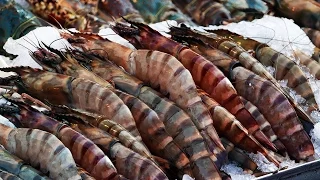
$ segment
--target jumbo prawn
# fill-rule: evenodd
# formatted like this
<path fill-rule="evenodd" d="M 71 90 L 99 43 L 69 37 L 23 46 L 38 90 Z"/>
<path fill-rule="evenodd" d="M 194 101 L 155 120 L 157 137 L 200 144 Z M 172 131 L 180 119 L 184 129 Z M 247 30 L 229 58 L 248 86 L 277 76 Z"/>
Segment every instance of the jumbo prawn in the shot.
<path fill-rule="evenodd" d="M 11 72 L 15 72 L 21 76 L 16 76 L 10 83 L 12 85 L 16 84 L 19 93 L 26 92 L 32 96 L 42 101 L 48 101 L 52 104 L 64 104 L 72 107 L 102 114 L 120 124 L 132 133 L 136 137 L 140 140 L 141 139 L 134 120 L 130 111 L 118 96 L 108 89 L 103 87 L 100 85 L 88 80 L 73 77 L 60 74 L 53 73 L 38 69 L 34 69 L 29 67 L 13 67 L 11 68 L 2 68 L 1 71 Z"/>
<path fill-rule="evenodd" d="M 159 156 L 168 160 L 176 165 L 178 169 L 180 169 L 186 173 L 188 173 L 189 169 L 188 165 L 189 161 L 186 155 L 182 151 L 176 144 L 171 137 L 167 132 L 163 123 L 159 118 L 157 114 L 139 99 L 133 96 L 114 89 L 108 82 L 99 77 L 93 73 L 85 69 L 78 64 L 75 59 L 72 58 L 70 54 L 58 52 L 61 56 L 55 60 L 52 58 L 50 63 L 46 62 L 47 66 L 52 66 L 58 70 L 61 69 L 61 72 L 75 77 L 84 78 L 91 80 L 115 92 L 128 107 L 132 113 L 143 141 L 153 153 Z M 161 152 L 168 150 L 166 149 L 171 149 L 171 153 L 166 154 Z M 41 58 L 38 58 L 37 62 L 42 62 Z"/>
<path fill-rule="evenodd" d="M 118 140 L 107 133 L 99 129 L 81 124 L 72 124 L 71 127 L 80 133 L 84 135 L 90 139 L 102 149 L 111 159 L 114 163 L 119 173 L 125 176 L 126 178 L 131 179 L 167 180 L 168 179 L 162 170 L 152 161 L 136 153 L 122 145 Z"/>
<path fill-rule="evenodd" d="M 246 150 L 246 151 L 255 153 L 260 152 L 266 156 L 269 160 L 279 166 L 279 162 L 270 154 L 268 150 L 263 147 L 259 142 L 248 133 L 247 129 L 244 128 L 239 121 L 235 119 L 235 117 L 222 107 L 213 99 L 209 97 L 207 93 L 200 89 L 198 89 L 198 93 L 208 108 L 212 116 L 217 129 L 218 133 L 225 137 L 230 141 L 235 144 L 242 149 Z"/>
<path fill-rule="evenodd" d="M 262 132 L 264 132 L 264 133 L 276 147 L 279 153 L 285 156 L 287 150 L 286 149 L 282 142 L 279 139 L 273 130 L 270 123 L 269 123 L 261 113 L 258 108 L 249 101 L 241 97 L 242 102 L 245 104 L 245 108 L 254 116 Z"/>
<path fill-rule="evenodd" d="M 34 167 L 40 167 L 40 170 L 45 173 L 49 172 L 49 177 L 55 179 L 67 179 L 72 178 L 77 179 L 81 179 L 78 174 L 76 165 L 72 156 L 68 148 L 64 146 L 60 140 L 53 135 L 49 133 L 36 129 L 31 129 L 23 128 L 13 129 L 1 124 L 0 125 L 0 142 L 8 151 L 17 156 L 26 162 L 28 162 Z"/>
<path fill-rule="evenodd" d="M 169 98 L 174 101 L 186 110 L 193 119 L 198 128 L 202 131 L 211 142 L 215 142 L 217 146 L 210 149 L 213 153 L 216 147 L 224 151 L 224 149 L 212 124 L 212 120 L 209 113 L 196 93 L 196 87 L 189 72 L 173 57 L 168 54 L 156 51 L 142 50 L 133 51 L 130 49 L 116 43 L 104 40 L 99 36 L 91 34 L 77 34 L 74 36 L 67 34 L 62 34 L 68 41 L 73 42 L 75 46 L 79 46 L 85 50 L 93 50 L 93 52 L 102 53 L 103 56 L 106 51 L 113 62 L 114 62 L 118 65 L 123 67 L 132 74 L 143 80 L 146 83 L 150 84 L 152 87 L 159 88 L 162 93 L 166 95 L 169 94 Z M 218 173 L 210 173 L 200 172 L 214 177 L 219 177 Z M 153 66 L 156 71 L 148 72 L 146 66 Z M 214 161 L 223 162 L 225 157 L 223 155 L 222 159 L 214 158 Z M 168 74 L 167 75 L 159 76 L 162 73 Z M 210 168 L 215 168 L 214 164 L 211 165 Z M 212 172 L 214 170 L 204 169 Z M 133 58 L 127 59 L 130 55 Z M 82 38 L 81 36 L 88 38 L 86 39 Z M 103 50 L 99 50 L 102 46 Z M 134 66 L 130 66 L 133 62 Z M 170 85 L 174 88 L 169 88 Z M 203 178 L 202 176 L 197 178 Z"/>
<path fill-rule="evenodd" d="M 174 140 L 185 152 L 187 154 L 191 157 L 197 152 L 201 149 L 202 152 L 198 159 L 202 159 L 202 162 L 210 157 L 207 156 L 212 154 L 211 152 L 206 150 L 207 144 L 212 142 L 206 142 L 199 132 L 190 118 L 186 113 L 169 100 L 158 93 L 149 87 L 143 86 L 143 82 L 133 77 L 126 73 L 110 61 L 106 60 L 102 61 L 92 56 L 86 60 L 85 58 L 81 58 L 77 56 L 79 61 L 85 66 L 92 70 L 105 79 L 110 79 L 115 83 L 116 87 L 121 89 L 137 97 L 151 107 L 154 111 L 158 113 L 159 117 L 164 124 L 167 131 L 172 137 L 175 137 Z M 196 162 L 199 160 L 192 158 L 191 162 Z M 190 151 L 187 149 L 198 149 L 198 151 Z M 188 138 L 185 138 L 187 133 Z M 208 168 L 207 166 L 201 168 Z"/>
<path fill-rule="evenodd" d="M 123 25 L 113 27 L 119 34 L 127 39 L 138 48 L 145 48 L 162 51 L 170 54 L 174 56 L 191 72 L 193 79 L 197 85 L 209 94 L 213 98 L 234 115 L 235 115 L 237 119 L 243 123 L 246 122 L 247 128 L 250 132 L 254 132 L 254 137 L 265 144 L 272 144 L 261 131 L 255 131 L 258 129 L 255 121 L 249 112 L 244 107 L 236 91 L 231 83 L 215 65 L 200 55 L 183 45 L 163 36 L 158 32 L 143 24 L 130 22 L 135 26 L 137 26 L 137 34 L 129 36 L 121 31 L 123 29 L 130 28 Z M 225 92 L 222 95 L 221 92 Z"/>
<path fill-rule="evenodd" d="M 61 141 L 70 150 L 75 161 L 78 164 L 90 173 L 94 178 L 101 179 L 119 179 L 118 174 L 114 166 L 109 158 L 105 155 L 101 149 L 90 140 L 85 137 L 81 134 L 73 130 L 65 124 L 58 121 L 43 114 L 20 100 L 8 99 L 19 107 L 19 112 L 14 114 L 5 112 L 1 112 L 14 121 L 20 124 L 24 127 L 28 127 L 37 129 L 41 129 L 48 132 L 55 134 Z"/>
<path fill-rule="evenodd" d="M 4 148 L 0 147 L 0 169 L 4 170 L 17 176 L 23 179 L 31 179 L 48 180 L 49 178 L 47 177 L 42 173 L 32 167 L 25 162 L 21 159 L 14 155 L 10 153 L 6 150 Z"/>
<path fill-rule="evenodd" d="M 244 49 L 249 51 L 254 49 L 254 56 L 265 66 L 271 66 L 275 68 L 275 72 L 274 77 L 278 80 L 287 80 L 288 82 L 287 86 L 293 89 L 300 95 L 305 99 L 309 106 L 307 112 L 309 114 L 314 110 L 318 109 L 318 106 L 315 100 L 314 94 L 311 88 L 306 76 L 297 64 L 281 53 L 276 51 L 267 45 L 263 44 L 251 39 L 246 38 L 246 39 L 239 35 L 221 30 L 223 31 L 214 31 L 214 32 L 227 37 L 241 44 Z M 277 83 L 271 79 L 261 76 L 269 80 L 273 83 L 276 87 L 278 83 Z M 287 95 L 288 99 L 291 97 Z M 238 58 L 241 59 L 240 55 Z M 278 89 L 281 90 L 281 88 Z"/>
<path fill-rule="evenodd" d="M 305 113 L 305 112 L 293 99 L 289 94 L 289 93 L 282 89 L 280 85 L 274 78 L 257 59 L 253 58 L 249 53 L 236 43 L 225 38 L 222 38 L 212 33 L 205 33 L 193 30 L 184 26 L 180 28 L 176 27 L 170 27 L 170 34 L 173 36 L 192 36 L 197 38 L 208 44 L 213 47 L 218 49 L 228 54 L 232 57 L 237 58 L 242 65 L 243 66 L 248 69 L 262 77 L 270 81 L 277 87 L 279 91 L 286 95 L 286 96 L 294 106 L 300 117 L 307 121 L 312 122 L 312 121 L 309 115 Z M 216 32 L 218 31 L 213 31 Z M 251 43 L 246 43 L 249 44 Z"/>
<path fill-rule="evenodd" d="M 236 68 L 233 73 L 232 78 L 235 83 L 235 85 L 238 90 L 239 94 L 254 104 L 260 111 L 268 121 L 275 133 L 286 148 L 289 155 L 294 159 L 298 161 L 303 160 L 309 161 L 314 159 L 314 148 L 308 135 L 303 128 L 302 124 L 299 120 L 295 111 L 284 95 L 275 90 L 276 88 L 271 82 L 263 80 L 260 76 L 254 75 L 250 75 L 250 72 L 247 70 L 240 70 Z M 261 98 L 254 98 L 259 97 Z"/>
<path fill-rule="evenodd" d="M 191 17 L 199 24 L 204 26 L 213 25 L 220 25 L 224 21 L 231 19 L 231 17 L 230 13 L 221 3 L 213 1 L 214 0 L 192 0 L 194 1 L 186 0 L 172 0 L 183 12 L 187 14 Z"/>

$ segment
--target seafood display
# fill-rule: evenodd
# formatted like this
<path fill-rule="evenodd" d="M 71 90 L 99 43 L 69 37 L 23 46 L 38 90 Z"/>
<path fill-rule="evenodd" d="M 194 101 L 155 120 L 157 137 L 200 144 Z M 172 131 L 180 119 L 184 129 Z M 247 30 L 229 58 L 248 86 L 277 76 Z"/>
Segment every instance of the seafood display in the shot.
<path fill-rule="evenodd" d="M 27 0 L 23 2 L 12 0 L 0 0 L 0 179 L 110 179 L 119 180 L 132 179 L 165 180 L 178 179 L 215 180 L 244 178 L 249 179 L 266 175 L 270 176 L 301 163 L 319 161 L 320 134 L 317 130 L 320 120 L 320 81 L 319 19 L 320 5 L 317 1 L 265 0 L 154 0 L 150 1 L 134 0 Z M 297 46 L 292 38 L 279 37 L 271 26 L 257 23 L 271 16 L 290 17 L 298 24 L 294 39 L 301 37 L 310 38 L 310 45 L 302 43 Z M 273 37 L 254 37 L 233 29 L 245 22 L 256 24 L 252 28 L 264 27 L 275 33 Z M 288 45 L 279 48 L 267 41 L 288 41 Z M 286 28 L 289 35 L 291 28 Z M 285 25 L 288 20 L 282 19 Z M 303 44 L 308 48 L 300 48 Z"/>

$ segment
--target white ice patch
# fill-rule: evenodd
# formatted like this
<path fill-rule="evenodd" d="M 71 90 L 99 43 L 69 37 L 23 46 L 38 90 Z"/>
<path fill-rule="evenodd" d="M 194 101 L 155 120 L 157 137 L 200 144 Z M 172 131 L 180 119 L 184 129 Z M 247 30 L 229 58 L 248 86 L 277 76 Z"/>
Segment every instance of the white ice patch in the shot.
<path fill-rule="evenodd" d="M 152 28 L 156 30 L 164 36 L 170 38 L 171 36 L 167 33 L 170 32 L 170 29 L 168 29 L 172 26 L 178 26 L 178 23 L 176 21 L 172 20 L 168 20 L 166 21 L 160 22 L 148 25 Z"/>
<path fill-rule="evenodd" d="M 245 173 L 242 168 L 238 167 L 235 163 L 231 162 L 227 164 L 226 164 L 221 167 L 221 170 L 225 172 L 226 173 L 231 176 L 232 179 L 237 180 L 248 180 L 255 179 L 255 176 Z"/>
<path fill-rule="evenodd" d="M 248 154 L 248 155 L 257 165 L 259 170 L 261 170 L 263 172 L 273 172 L 277 170 L 278 168 L 275 166 L 276 165 L 266 159 L 266 157 L 259 152 L 257 154 L 251 153 Z"/>
<path fill-rule="evenodd" d="M 182 180 L 193 180 L 195 179 L 191 177 L 187 174 L 184 174 L 182 178 Z"/>
<path fill-rule="evenodd" d="M 267 44 L 274 49 L 286 55 L 286 56 L 293 57 L 294 51 L 295 49 L 299 49 L 308 55 L 312 55 L 313 53 L 314 46 L 301 28 L 297 25 L 292 20 L 285 18 L 280 18 L 272 16 L 266 15 L 262 18 L 253 20 L 252 22 L 242 21 L 238 23 L 231 23 L 227 25 L 223 26 L 210 26 L 204 29 L 225 29 L 230 31 L 241 35 L 245 37 L 251 38 L 262 43 L 266 43 Z"/>
<path fill-rule="evenodd" d="M 314 125 L 314 129 L 313 130 L 312 129 L 310 133 L 311 137 L 311 140 L 315 149 L 315 153 L 319 158 L 320 156 L 320 123 L 318 123 Z"/>
<path fill-rule="evenodd" d="M 67 46 L 68 47 L 70 47 L 70 45 L 65 39 L 61 39 L 59 32 L 56 28 L 50 27 L 40 27 L 30 32 L 26 35 L 18 39 L 14 40 L 10 37 L 3 48 L 9 53 L 16 55 L 18 55 L 18 57 L 11 61 L 12 60 L 8 60 L 4 61 L 6 62 L 8 66 L 29 66 L 35 68 L 41 68 L 32 58 L 29 54 L 31 50 L 32 52 L 36 51 L 38 46 L 38 42 L 42 42 L 47 45 L 49 45 L 53 48 L 58 50 L 63 49 Z"/>
<path fill-rule="evenodd" d="M 274 78 L 275 72 L 275 68 L 271 66 L 269 66 L 265 68 Z"/>
<path fill-rule="evenodd" d="M 104 38 L 105 38 L 113 42 L 115 42 L 127 47 L 131 49 L 135 49 L 135 47 L 128 41 L 117 34 L 110 28 L 104 28 L 106 29 L 101 29 L 98 34 Z"/>

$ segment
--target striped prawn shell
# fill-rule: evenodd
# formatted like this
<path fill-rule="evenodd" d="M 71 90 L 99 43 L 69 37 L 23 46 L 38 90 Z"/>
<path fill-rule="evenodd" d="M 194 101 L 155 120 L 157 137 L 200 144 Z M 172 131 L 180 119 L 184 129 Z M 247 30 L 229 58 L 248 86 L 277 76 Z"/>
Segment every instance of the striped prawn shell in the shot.
<path fill-rule="evenodd" d="M 315 61 L 320 62 L 320 49 L 316 47 L 314 49 L 314 54 L 313 52 L 312 57 Z"/>
<path fill-rule="evenodd" d="M 42 174 L 42 173 L 35 169 L 31 166 L 28 165 L 21 159 L 5 150 L 4 148 L 0 147 L 0 169 L 1 169 L 8 172 L 13 174 L 23 179 L 35 179 L 44 180 L 49 179 L 49 178 Z"/>
<path fill-rule="evenodd" d="M 208 108 L 211 114 L 214 121 L 215 127 L 220 135 L 226 137 L 229 141 L 233 143 L 240 148 L 253 153 L 260 152 L 265 155 L 268 159 L 276 164 L 280 163 L 273 157 L 269 153 L 253 136 L 249 134 L 246 128 L 242 126 L 242 124 L 231 114 L 227 110 L 222 107 L 213 99 L 209 97 L 207 93 L 200 89 L 198 89 L 198 93 Z"/>
<path fill-rule="evenodd" d="M 206 149 L 207 143 L 212 143 L 203 138 L 201 134 L 196 127 L 188 115 L 181 109 L 168 99 L 162 95 L 151 88 L 146 86 L 143 86 L 143 82 L 131 76 L 117 67 L 113 64 L 107 61 L 92 60 L 90 64 L 91 66 L 91 70 L 106 79 L 112 79 L 116 86 L 122 90 L 127 92 L 139 98 L 159 115 L 159 119 L 164 123 L 166 131 L 173 137 L 175 137 L 174 140 L 185 153 L 190 156 L 191 163 L 193 162 L 202 161 L 204 164 L 208 158 L 215 158 L 210 155 L 211 153 Z M 216 162 L 219 168 L 223 163 L 220 162 Z M 196 165 L 198 166 L 204 168 L 204 165 Z M 222 152 L 214 152 L 218 155 Z"/>
<path fill-rule="evenodd" d="M 319 48 L 320 46 L 320 31 L 318 30 L 313 29 L 309 28 L 305 28 L 306 27 L 302 28 L 302 29 L 310 39 L 313 44 L 317 47 Z"/>
<path fill-rule="evenodd" d="M 178 37 L 184 41 L 188 42 L 189 45 L 192 50 L 200 54 L 206 58 L 208 60 L 218 67 L 222 68 L 225 74 L 229 76 L 232 74 L 232 70 L 235 68 L 243 68 L 241 67 L 237 67 L 239 66 L 239 62 L 233 58 L 221 51 L 212 47 L 200 40 L 192 37 Z M 262 131 L 259 130 L 259 126 L 257 122 L 256 122 L 254 118 L 249 119 L 245 119 L 241 118 L 239 120 L 242 125 L 246 128 L 248 129 L 249 133 L 253 135 L 258 141 L 267 147 L 275 151 L 276 150 L 274 146 L 268 138 L 264 135 Z"/>
<path fill-rule="evenodd" d="M 309 67 L 310 72 L 316 79 L 320 80 L 320 64 L 316 61 L 312 59 L 312 58 L 308 56 L 304 53 L 301 51 L 297 50 L 295 51 L 295 55 L 297 58 L 297 62 L 298 60 L 300 64 L 305 65 L 308 69 Z"/>
<path fill-rule="evenodd" d="M 155 88 L 159 88 L 163 95 L 169 95 L 169 98 L 174 101 L 191 116 L 198 129 L 203 132 L 210 141 L 214 142 L 214 146 L 209 147 L 212 152 L 220 148 L 220 151 L 225 151 L 214 129 L 210 115 L 198 96 L 196 92 L 196 87 L 189 72 L 182 66 L 182 64 L 173 57 L 168 54 L 157 51 L 139 50 L 134 51 L 118 44 L 107 41 L 101 40 L 101 38 L 96 39 L 92 35 L 88 37 L 94 40 L 88 41 L 81 45 L 73 44 L 81 47 L 85 50 L 101 48 L 105 51 L 93 50 L 101 55 L 108 51 L 108 58 L 118 65 L 123 67 L 126 71 L 142 80 L 145 83 L 150 85 Z M 78 36 L 87 36 L 89 35 L 84 35 L 78 34 Z M 222 161 L 224 161 L 225 157 L 222 157 Z"/>
<path fill-rule="evenodd" d="M 213 98 L 230 112 L 234 115 L 242 122 L 254 122 L 254 120 L 250 113 L 245 109 L 243 104 L 240 99 L 235 89 L 231 83 L 217 67 L 209 61 L 202 56 L 196 53 L 187 47 L 180 44 L 174 41 L 163 36 L 156 31 L 145 25 L 136 23 L 132 24 L 138 26 L 140 34 L 133 37 L 135 38 L 129 38 L 131 42 L 139 41 L 136 43 L 145 48 L 160 50 L 160 51 L 168 53 L 176 57 L 183 65 L 187 69 L 191 72 L 194 82 L 205 91 Z M 250 133 L 257 127 L 251 124 L 251 127 L 247 127 Z M 225 92 L 222 95 L 221 92 Z"/>
<path fill-rule="evenodd" d="M 182 151 L 174 142 L 171 136 L 167 133 L 163 124 L 159 119 L 158 115 L 151 109 L 145 104 L 137 98 L 133 96 L 111 88 L 120 98 L 125 103 L 130 110 L 132 114 L 138 129 L 142 137 L 143 142 L 156 154 L 168 160 L 176 165 L 180 169 L 188 168 L 185 171 L 186 174 L 189 170 L 189 161 L 186 155 Z M 76 62 L 70 63 L 74 60 L 68 55 L 66 55 L 69 60 L 60 62 L 61 69 L 63 69 L 64 73 L 77 77 L 86 78 L 100 84 L 105 87 L 110 87 L 110 84 L 106 81 L 97 76 L 91 72 L 84 69 L 80 66 L 75 63 Z M 170 153 L 164 153 L 166 149 L 170 149 Z M 179 159 L 173 159 L 177 157 Z"/>
<path fill-rule="evenodd" d="M 151 154 L 145 145 L 142 143 L 123 127 L 117 123 L 103 117 L 97 117 L 96 116 L 95 121 L 98 121 L 98 124 L 95 126 L 105 131 L 115 137 L 119 139 L 120 141 L 124 146 L 129 148 L 141 155 L 146 157 L 150 159 L 152 159 L 152 155 Z"/>
<path fill-rule="evenodd" d="M 96 179 L 92 177 L 87 171 L 80 167 L 78 167 L 78 173 L 81 177 L 82 180 L 94 180 Z"/>
<path fill-rule="evenodd" d="M 262 77 L 272 82 L 287 98 L 294 107 L 300 117 L 307 121 L 312 122 L 310 116 L 310 111 L 307 113 L 303 110 L 301 106 L 297 104 L 294 99 L 290 96 L 288 90 L 281 87 L 281 86 L 273 76 L 266 69 L 260 62 L 261 54 L 259 57 L 256 50 L 263 49 L 270 53 L 277 53 L 265 44 L 262 44 L 254 40 L 245 38 L 241 36 L 231 32 L 225 30 L 213 31 L 209 31 L 212 32 L 217 33 L 225 38 L 218 37 L 217 35 L 210 33 L 201 33 L 193 31 L 188 30 L 188 35 L 189 33 L 198 34 L 202 40 L 227 53 L 231 56 L 237 58 L 242 65 L 246 68 L 257 74 Z M 253 58 L 247 51 L 251 51 L 254 50 L 255 52 L 254 54 L 257 59 Z M 311 106 L 317 105 L 315 104 L 311 102 Z M 275 54 L 275 59 L 278 55 L 278 54 Z M 241 44 L 240 47 L 237 43 Z M 278 52 L 280 55 L 282 53 Z M 310 109 L 312 110 L 316 107 Z"/>
<path fill-rule="evenodd" d="M 93 127 L 89 127 L 84 125 L 72 125 L 72 128 L 80 133 L 85 135 L 101 148 L 111 159 L 114 163 L 119 173 L 129 179 L 156 179 L 160 180 L 164 179 L 168 179 L 162 170 L 152 161 L 138 154 L 122 145 L 116 138 L 114 138 L 109 134 L 99 129 Z"/>
<path fill-rule="evenodd" d="M 111 161 L 96 144 L 81 134 L 75 131 L 68 127 L 66 127 L 61 129 L 58 136 L 65 145 L 69 148 L 72 153 L 74 158 L 77 163 L 91 174 L 94 178 L 99 179 L 119 179 L 117 171 Z"/>
<path fill-rule="evenodd" d="M 143 141 L 151 151 L 156 155 L 166 159 L 175 164 L 178 169 L 182 169 L 187 174 L 190 169 L 190 162 L 188 158 L 184 152 L 177 145 L 173 139 L 166 130 L 165 126 L 158 116 L 157 113 L 152 110 L 149 106 L 145 104 L 140 100 L 130 95 L 130 96 L 125 93 L 118 91 L 116 94 L 121 98 L 131 111 L 136 121 L 137 127 L 142 137 Z"/>
<path fill-rule="evenodd" d="M 2 68 L 3 71 L 12 71 L 17 73 L 20 75 L 24 85 L 29 94 L 38 99 L 43 101 L 46 100 L 55 105 L 63 104 L 75 108 L 84 109 L 84 110 L 104 115 L 108 118 L 120 124 L 141 141 L 141 138 L 135 124 L 135 122 L 130 111 L 118 96 L 110 90 L 100 85 L 88 80 L 49 72 L 37 69 L 33 69 L 28 67 L 16 67 L 12 68 Z"/>
<path fill-rule="evenodd" d="M 22 179 L 15 175 L 6 171 L 0 169 L 0 178 L 3 180 L 22 180 Z"/>
<path fill-rule="evenodd" d="M 174 139 L 174 140 L 179 146 L 190 158 L 191 166 L 198 170 L 203 168 L 202 172 L 198 172 L 194 173 L 194 177 L 200 179 L 209 179 L 213 177 L 210 173 L 214 172 L 215 166 L 222 166 L 222 162 L 217 159 L 217 157 L 225 156 L 224 153 L 226 152 L 217 151 L 211 152 L 207 147 L 207 141 L 202 136 L 202 135 L 206 136 L 205 132 L 199 132 L 195 125 L 187 114 L 168 99 L 161 96 L 161 95 L 150 88 L 145 86 L 141 88 L 141 92 L 139 98 L 148 104 L 154 111 L 158 113 L 160 118 L 163 122 L 167 131 Z"/>
<path fill-rule="evenodd" d="M 241 97 L 242 102 L 245 104 L 245 108 L 254 116 L 262 132 L 264 132 L 264 133 L 276 147 L 278 151 L 282 153 L 282 154 L 286 152 L 286 149 L 283 144 L 278 138 L 272 128 L 271 125 L 265 118 L 261 113 L 258 108 L 249 101 Z"/>
<path fill-rule="evenodd" d="M 302 96 L 306 101 L 309 105 L 308 112 L 310 112 L 318 108 L 313 92 L 306 76 L 299 66 L 293 61 L 284 55 L 276 51 L 269 47 L 263 47 L 256 50 L 256 56 L 259 60 L 264 66 L 271 66 L 275 68 L 275 73 L 274 75 L 277 80 L 286 80 L 288 81 L 287 86 L 291 88 L 296 91 L 296 93 Z"/>
<path fill-rule="evenodd" d="M 287 18 L 292 19 L 299 25 L 302 27 L 307 27 L 315 29 L 320 30 L 320 16 L 319 18 L 320 8 L 319 3 L 315 1 L 308 1 L 286 0 L 283 0 L 279 1 L 275 1 L 275 11 L 280 15 Z"/>
<path fill-rule="evenodd" d="M 25 105 L 19 105 L 21 110 L 20 113 L 21 115 L 19 121 L 24 127 L 34 128 L 39 129 L 55 134 L 68 149 L 70 150 L 75 161 L 78 164 L 90 173 L 94 177 L 98 179 L 108 179 L 119 178 L 116 170 L 110 159 L 105 155 L 101 149 L 90 140 L 81 134 L 75 131 L 69 127 L 64 124 L 37 111 Z"/>
<path fill-rule="evenodd" d="M 182 11 L 190 16 L 199 24 L 204 26 L 213 25 L 219 25 L 223 22 L 221 21 L 227 20 L 231 18 L 230 12 L 220 3 L 212 0 L 191 0 L 193 1 L 187 0 L 173 0 L 173 1 Z"/>
<path fill-rule="evenodd" d="M 66 148 L 58 138 L 51 134 L 37 129 L 31 129 L 23 128 L 13 129 L 3 125 L 0 125 L 1 130 L 0 133 L 0 143 L 11 153 L 17 156 L 26 162 L 30 163 L 34 167 L 40 167 L 40 170 L 45 173 L 49 172 L 49 177 L 55 179 L 70 179 L 68 178 L 80 179 L 80 177 L 77 173 L 77 168 L 74 160 L 68 148 Z"/>
<path fill-rule="evenodd" d="M 268 121 L 275 133 L 286 148 L 289 155 L 297 161 L 302 160 L 306 160 L 313 159 L 314 152 L 314 148 L 307 134 L 304 130 L 299 120 L 295 111 L 284 95 L 278 91 L 276 91 L 276 88 L 271 82 L 267 81 L 256 75 L 252 74 L 247 70 L 242 70 L 240 71 L 236 68 L 232 77 L 239 94 L 254 104 L 260 111 Z"/>

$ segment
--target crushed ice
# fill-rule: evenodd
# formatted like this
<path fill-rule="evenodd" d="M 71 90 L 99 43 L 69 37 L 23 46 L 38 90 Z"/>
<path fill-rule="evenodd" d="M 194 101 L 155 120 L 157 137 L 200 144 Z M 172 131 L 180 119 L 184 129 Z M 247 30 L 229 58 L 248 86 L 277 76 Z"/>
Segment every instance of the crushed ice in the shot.
<path fill-rule="evenodd" d="M 245 173 L 242 168 L 238 167 L 236 163 L 232 162 L 231 162 L 227 164 L 226 164 L 221 167 L 221 170 L 225 172 L 226 173 L 231 176 L 232 179 L 239 180 L 250 180 L 255 178 L 255 176 Z"/>

